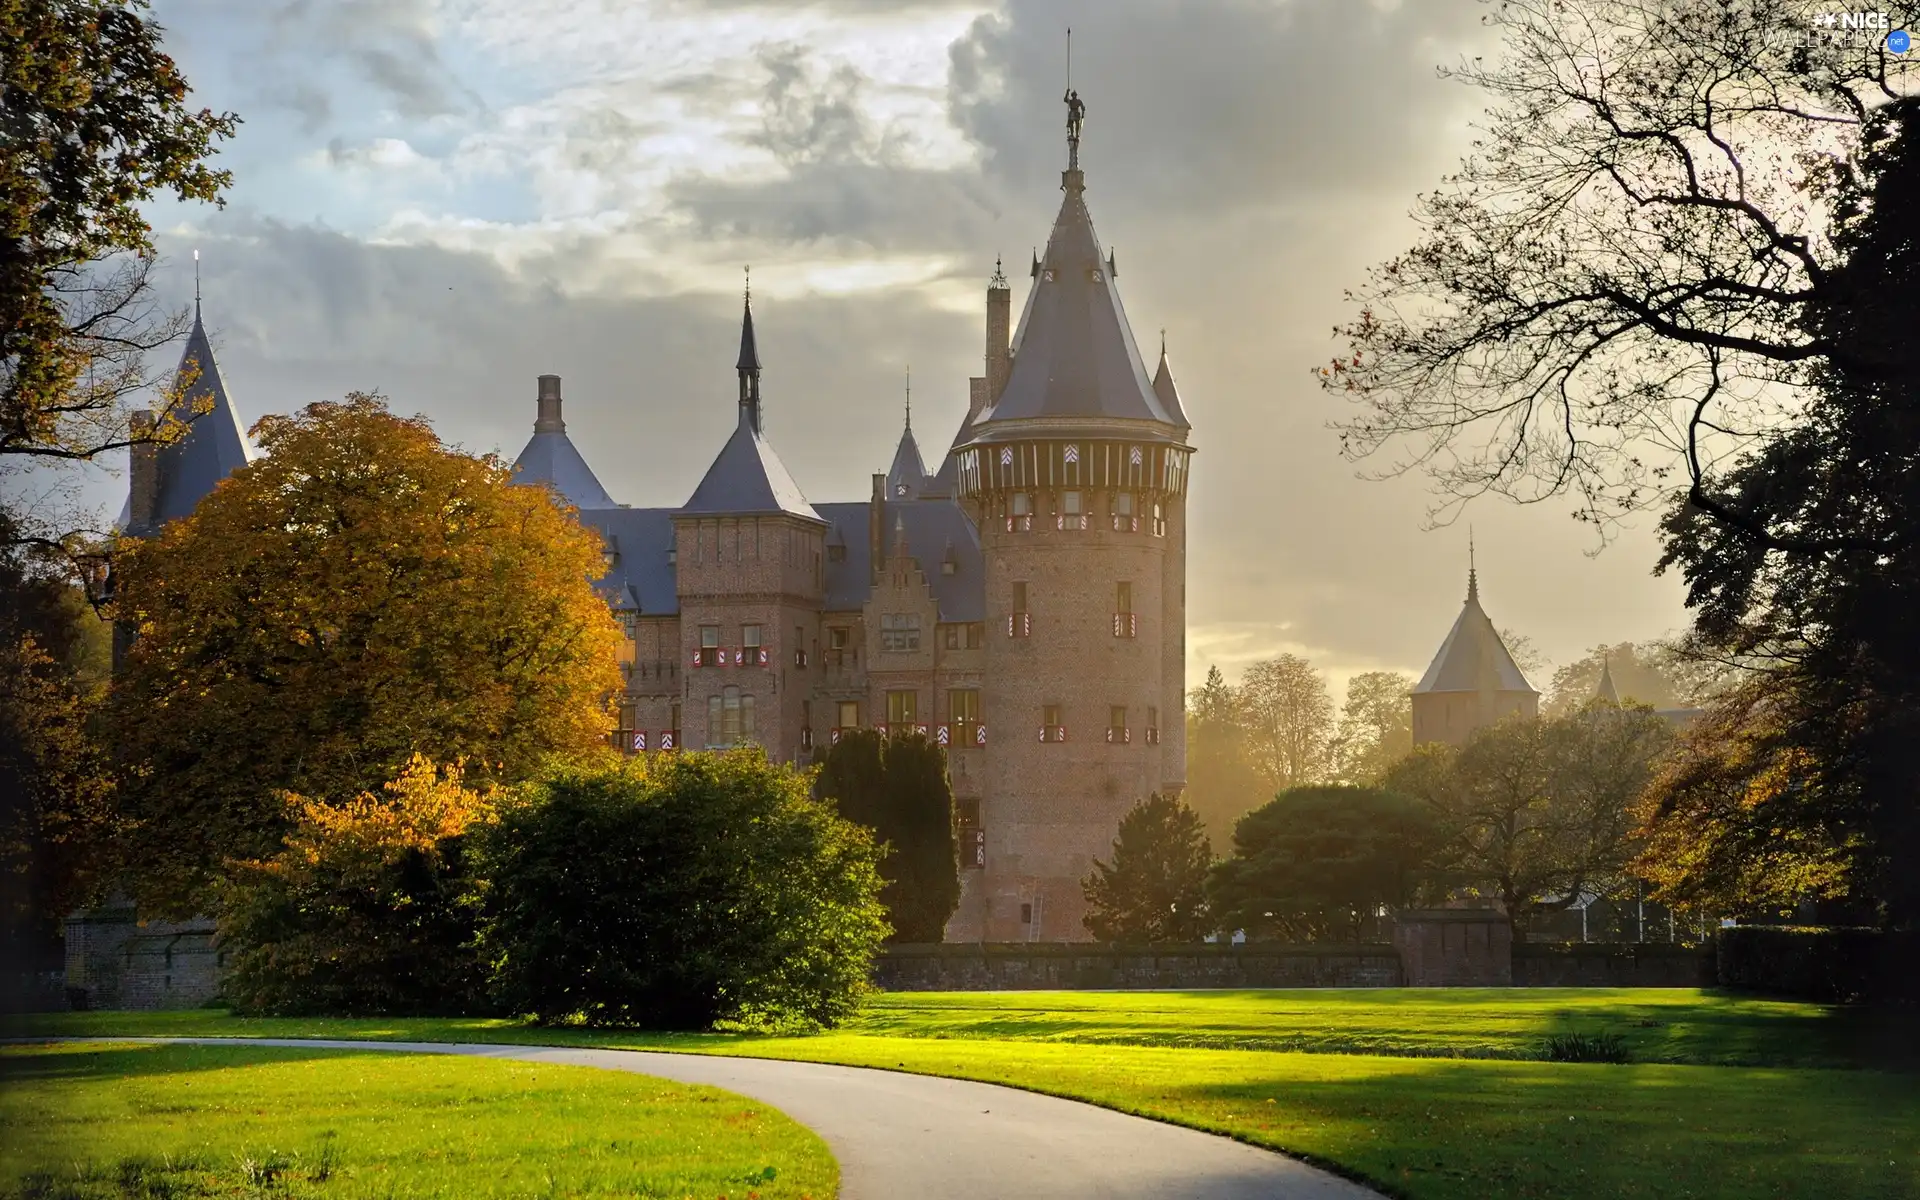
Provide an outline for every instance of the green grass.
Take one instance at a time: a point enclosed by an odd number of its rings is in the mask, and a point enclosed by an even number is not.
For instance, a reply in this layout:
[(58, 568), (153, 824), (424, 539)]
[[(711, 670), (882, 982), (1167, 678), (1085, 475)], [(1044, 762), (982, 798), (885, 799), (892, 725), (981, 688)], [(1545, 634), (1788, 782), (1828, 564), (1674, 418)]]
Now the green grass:
[[(849, 1029), (814, 1036), (668, 1035), (532, 1027), (502, 1020), (257, 1020), (217, 1013), (73, 1014), (11, 1020), (13, 1033), (300, 1036), (572, 1044), (712, 1052), (872, 1066), (1009, 1084), (1192, 1126), (1298, 1154), (1413, 1200), (1464, 1200), (1487, 1196), (1574, 1200), (1626, 1197), (1818, 1198), (1822, 1200), (1912, 1200), (1920, 1195), (1920, 1075), (1875, 1069), (1901, 1060), (1891, 1047), (1912, 1037), (1916, 1019), (1679, 990), (1582, 990), (895, 994), (877, 997)], [(1616, 1034), (1635, 1061), (1627, 1065), (1539, 1062), (1551, 1037)]]
[(713, 1089), (590, 1068), (377, 1053), (240, 1047), (67, 1045), (0, 1047), (0, 1197), (43, 1200), (107, 1197), (607, 1197), (748, 1197), (826, 1200), (837, 1191), (837, 1167), (819, 1138), (765, 1105)]

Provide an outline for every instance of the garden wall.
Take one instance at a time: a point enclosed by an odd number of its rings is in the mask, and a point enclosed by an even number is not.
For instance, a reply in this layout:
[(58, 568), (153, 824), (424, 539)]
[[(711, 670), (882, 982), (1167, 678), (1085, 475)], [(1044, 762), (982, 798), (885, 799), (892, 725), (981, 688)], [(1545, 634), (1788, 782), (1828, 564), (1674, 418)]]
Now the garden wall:
[(1516, 986), (1549, 987), (1710, 987), (1716, 984), (1715, 960), (1712, 947), (1659, 943), (1515, 943), (1512, 948), (1512, 984)]
[(890, 991), (907, 991), (1114, 988), (1166, 989), (1294, 987), (1389, 987), (1401, 984), (1400, 959), (1391, 945), (1332, 946), (1208, 945), (1122, 951), (1088, 944), (1027, 943), (956, 943), (887, 946), (876, 964), (875, 983)]
[(170, 1009), (199, 1007), (219, 994), (224, 957), (214, 947), (215, 926), (205, 918), (180, 923), (138, 922), (132, 909), (106, 909), (75, 914), (66, 922), (66, 996), (71, 1007), (78, 1009)]

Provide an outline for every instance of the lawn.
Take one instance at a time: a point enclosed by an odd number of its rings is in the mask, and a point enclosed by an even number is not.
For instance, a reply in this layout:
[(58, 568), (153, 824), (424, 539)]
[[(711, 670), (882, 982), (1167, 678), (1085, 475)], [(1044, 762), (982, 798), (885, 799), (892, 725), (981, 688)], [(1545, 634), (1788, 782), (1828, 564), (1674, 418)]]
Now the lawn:
[(0, 1196), (27, 1198), (160, 1197), (637, 1197), (830, 1198), (837, 1191), (837, 1166), (818, 1137), (764, 1105), (722, 1091), (590, 1068), (343, 1051), (70, 1044), (0, 1047)]
[[(257, 1020), (218, 1013), (72, 1014), (10, 1020), (21, 1033), (370, 1037), (379, 1039), (537, 1042), (716, 1052), (872, 1066), (1012, 1084), (1205, 1129), (1300, 1155), (1414, 1200), (1457, 1200), (1489, 1196), (1597, 1200), (1602, 1197), (1819, 1197), (1823, 1200), (1912, 1200), (1920, 1195), (1920, 1075), (1872, 1069), (1899, 1060), (1889, 1038), (1912, 1035), (1913, 1020), (1680, 990), (1350, 991), (897, 994), (877, 997), (850, 1028), (814, 1036), (682, 1035), (534, 1028), (502, 1020)], [(1638, 1061), (1628, 1066), (1531, 1061), (1548, 1035), (1570, 1031), (1620, 1033)]]

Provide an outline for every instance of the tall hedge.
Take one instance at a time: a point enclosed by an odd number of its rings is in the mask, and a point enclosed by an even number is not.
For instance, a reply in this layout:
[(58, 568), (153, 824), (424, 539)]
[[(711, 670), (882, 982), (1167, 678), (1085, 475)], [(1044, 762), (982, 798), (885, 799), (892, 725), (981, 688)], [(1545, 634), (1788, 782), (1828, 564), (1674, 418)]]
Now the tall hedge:
[(560, 764), (516, 791), (481, 845), (489, 885), (480, 939), (500, 1005), (543, 1021), (700, 1030), (724, 1023), (755, 1027), (833, 1024), (851, 1013), (867, 984), (872, 958), (886, 930), (879, 900), (878, 852), (867, 832), (811, 797), (806, 777), (751, 750)]
[(1890, 932), (1868, 928), (1741, 926), (1719, 930), (1716, 945), (1716, 970), (1719, 984), (1730, 989), (1833, 1003), (1920, 1003), (1920, 932)]
[(943, 939), (944, 927), (958, 906), (960, 893), (958, 850), (945, 750), (919, 733), (886, 735), (869, 729), (845, 732), (825, 757), (816, 785), (818, 794), (834, 803), (842, 816), (868, 828), (887, 851), (880, 868), (885, 885), (880, 897), (893, 930), (889, 940), (904, 943), (937, 943)]

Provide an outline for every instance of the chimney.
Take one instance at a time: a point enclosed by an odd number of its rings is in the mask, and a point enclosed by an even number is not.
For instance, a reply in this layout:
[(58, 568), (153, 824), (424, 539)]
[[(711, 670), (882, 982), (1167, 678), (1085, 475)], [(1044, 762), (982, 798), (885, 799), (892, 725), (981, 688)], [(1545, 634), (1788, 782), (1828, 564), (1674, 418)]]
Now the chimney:
[(989, 405), (996, 403), (1007, 382), (1011, 367), (1010, 342), (1011, 291), (1003, 274), (998, 269), (987, 291), (986, 326), (986, 400)]
[(562, 414), (561, 377), (557, 375), (545, 374), (538, 376), (537, 411), (534, 433), (565, 433), (565, 426)]
[(156, 425), (156, 416), (151, 410), (143, 409), (132, 412), (130, 424), (129, 505), (128, 533), (142, 535), (150, 531), (156, 516), (159, 487), (158, 447), (152, 440)]
[(987, 379), (983, 377), (970, 377), (969, 382), (969, 406), (966, 423), (972, 423), (987, 405)]
[(870, 504), (869, 536), (870, 565), (873, 576), (877, 579), (883, 567), (885, 551), (886, 476), (875, 472), (872, 476), (872, 492)]

